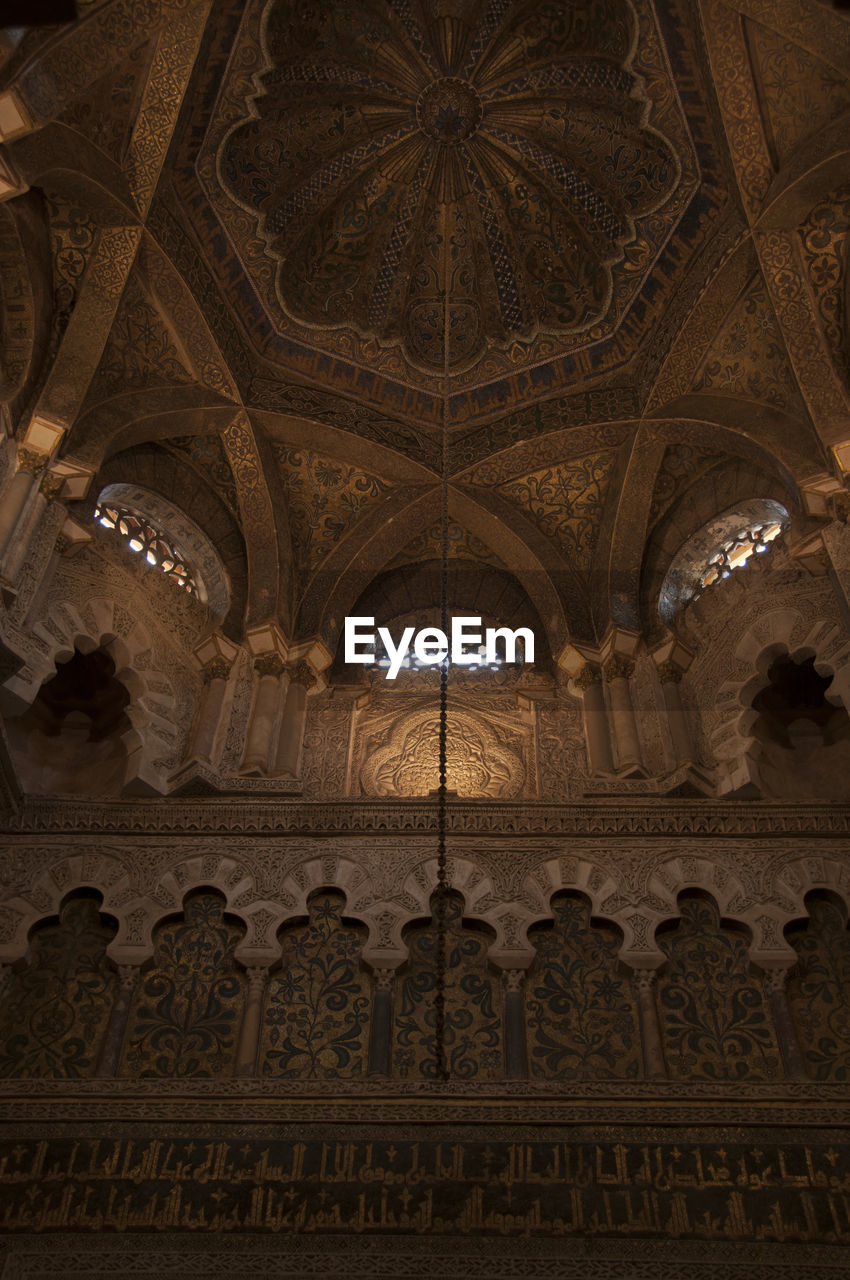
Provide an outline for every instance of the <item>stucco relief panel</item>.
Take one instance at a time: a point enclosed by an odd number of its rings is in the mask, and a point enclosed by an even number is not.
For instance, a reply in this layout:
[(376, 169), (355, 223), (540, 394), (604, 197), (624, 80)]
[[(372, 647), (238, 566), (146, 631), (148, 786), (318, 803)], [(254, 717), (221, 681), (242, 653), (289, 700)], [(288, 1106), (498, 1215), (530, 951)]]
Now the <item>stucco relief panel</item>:
[[(388, 695), (376, 696), (357, 717), (353, 755), (351, 791), (354, 795), (400, 797), (427, 795), (438, 788), (437, 742), (439, 721), (438, 706), (433, 698)], [(510, 799), (535, 795), (537, 791), (533, 728), (523, 722), (509, 699), (468, 699), (450, 701), (448, 721), (447, 760), (447, 788), (466, 798)]]

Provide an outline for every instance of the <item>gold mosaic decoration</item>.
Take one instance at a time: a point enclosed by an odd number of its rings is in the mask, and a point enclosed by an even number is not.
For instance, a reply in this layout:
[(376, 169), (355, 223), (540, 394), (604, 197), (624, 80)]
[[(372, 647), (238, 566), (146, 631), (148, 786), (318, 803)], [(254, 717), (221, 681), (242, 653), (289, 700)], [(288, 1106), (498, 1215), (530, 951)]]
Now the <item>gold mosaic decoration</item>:
[(316, 568), (335, 544), (377, 503), (389, 493), (392, 486), (380, 477), (321, 454), (277, 444), (274, 449), (287, 495), (289, 522), (297, 559), (302, 572), (307, 574)]
[(612, 450), (606, 450), (564, 463), (551, 465), (498, 486), (497, 490), (559, 546), (576, 568), (585, 569), (590, 567), (604, 509), (605, 500), (616, 453)]

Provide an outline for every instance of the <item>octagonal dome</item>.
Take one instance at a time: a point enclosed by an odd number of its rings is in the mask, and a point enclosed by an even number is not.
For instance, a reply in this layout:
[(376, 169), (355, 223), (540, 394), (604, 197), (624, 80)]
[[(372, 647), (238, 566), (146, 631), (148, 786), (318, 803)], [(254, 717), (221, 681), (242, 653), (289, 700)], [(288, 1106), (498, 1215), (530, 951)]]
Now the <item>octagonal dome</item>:
[(651, 123), (645, 81), (631, 69), (637, 22), (628, 0), (553, 0), (532, 4), (506, 0), (448, 0), (432, 5), (409, 0), (342, 4), (269, 0), (261, 29), (266, 67), (249, 113), (223, 137), (216, 166), (226, 192), (253, 220), (265, 255), (276, 264), (275, 290), (284, 313), (314, 328), (354, 327), (363, 337), (401, 346), (412, 363), (429, 372), (445, 367), (446, 320), (451, 371), (475, 364), (486, 348), (543, 333), (574, 336), (601, 322), (611, 306), (613, 274), (625, 255), (646, 259), (639, 224), (665, 205), (676, 188), (680, 170), (673, 147)]

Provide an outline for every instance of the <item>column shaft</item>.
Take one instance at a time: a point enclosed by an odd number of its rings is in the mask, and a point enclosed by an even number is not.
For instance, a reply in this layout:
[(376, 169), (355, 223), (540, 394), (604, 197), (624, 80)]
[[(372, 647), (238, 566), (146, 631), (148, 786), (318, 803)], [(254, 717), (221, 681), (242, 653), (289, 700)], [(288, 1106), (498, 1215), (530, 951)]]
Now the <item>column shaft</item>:
[(278, 721), (281, 693), (281, 677), (284, 671), (283, 663), (276, 653), (264, 655), (255, 661), (256, 685), (249, 720), (242, 766), (243, 771), (264, 773), (268, 772), (271, 752), (273, 732)]
[(191, 756), (215, 764), (216, 742), (227, 686), (229, 667), (222, 659), (216, 659), (209, 663), (204, 670), (205, 686), (194, 731), (191, 752)]
[(385, 969), (375, 969), (372, 1002), (372, 1013), (369, 1039), (367, 1072), (371, 1076), (391, 1077), (392, 1014), (392, 991), (395, 974), (395, 970)]
[(614, 739), (616, 745), (618, 769), (640, 766), (642, 762), (640, 745), (632, 702), (629, 681), (634, 669), (634, 663), (615, 654), (607, 662), (605, 672), (607, 681), (609, 685)]
[(661, 679), (668, 724), (671, 736), (676, 767), (685, 764), (693, 763), (694, 755), (690, 732), (686, 717), (680, 689), (681, 671), (669, 662), (659, 668), (659, 675)]
[(268, 975), (268, 970), (264, 967), (252, 967), (247, 970), (248, 978), (248, 988), (239, 1038), (236, 1061), (235, 1073), (236, 1077), (250, 1077), (257, 1074), (257, 1059), (259, 1046), (263, 1003)]
[(643, 1051), (645, 1076), (649, 1079), (662, 1079), (667, 1077), (667, 1072), (655, 994), (657, 975), (656, 970), (638, 970), (634, 978), (634, 987), (637, 994)]
[(18, 454), (18, 468), (5, 492), (0, 508), (0, 563), (6, 558), (20, 521), (36, 482), (36, 477), (43, 468), (47, 460), (45, 456), (28, 449), (19, 449)]
[(505, 1069), (507, 1079), (528, 1079), (528, 1069), (523, 985), (525, 978), (525, 970), (505, 970), (503, 977), (505, 985), (505, 1014), (504, 1025), (505, 1047)]
[(299, 775), (307, 710), (308, 691), (316, 682), (315, 674), (307, 662), (301, 661), (287, 667), (289, 682), (278, 737), (275, 759), (275, 771), (295, 778)]
[(591, 770), (592, 774), (610, 773), (614, 770), (607, 713), (600, 669), (589, 662), (582, 672), (578, 682), (583, 691), (584, 724)]
[(773, 969), (765, 972), (764, 979), (764, 986), (769, 998), (777, 1040), (786, 1074), (791, 1079), (807, 1079), (808, 1077), (787, 1000), (786, 987), (787, 969)]
[(140, 967), (135, 965), (122, 965), (118, 967), (120, 983), (117, 995), (111, 1011), (101, 1050), (96, 1073), (98, 1077), (113, 1077), (117, 1074), (133, 998), (140, 976)]

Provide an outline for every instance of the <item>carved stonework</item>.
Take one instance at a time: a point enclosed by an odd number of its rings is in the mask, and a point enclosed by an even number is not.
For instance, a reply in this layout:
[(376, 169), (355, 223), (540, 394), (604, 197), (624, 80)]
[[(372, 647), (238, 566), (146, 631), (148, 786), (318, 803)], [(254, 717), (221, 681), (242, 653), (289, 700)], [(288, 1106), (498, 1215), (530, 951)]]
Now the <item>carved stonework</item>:
[(65, 477), (53, 472), (49, 472), (43, 475), (39, 485), (39, 491), (48, 501), (52, 501), (58, 497), (64, 486), (65, 482)]
[[(438, 781), (434, 746), (438, 732), (438, 721), (433, 707), (405, 699), (414, 705), (393, 705), (389, 699), (371, 705), (359, 725), (355, 761), (361, 794), (379, 796), (424, 796), (437, 789)], [(448, 788), (462, 796), (487, 796), (505, 800), (522, 794), (533, 781), (532, 742), (528, 731), (507, 708), (500, 714), (480, 715), (472, 705), (450, 710), (447, 746)]]
[(205, 665), (202, 672), (202, 678), (205, 685), (211, 683), (216, 680), (226, 681), (229, 677), (232, 664), (228, 663), (224, 658), (216, 658)]
[(618, 679), (628, 680), (633, 676), (635, 669), (635, 663), (633, 659), (628, 658), (621, 654), (616, 653), (611, 655), (604, 665), (604, 674), (606, 683), (610, 683)]
[(33, 449), (21, 447), (17, 452), (17, 460), (18, 470), (35, 477), (42, 472), (49, 461), (46, 455)]

